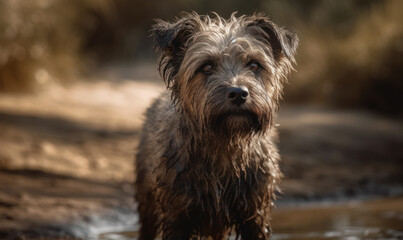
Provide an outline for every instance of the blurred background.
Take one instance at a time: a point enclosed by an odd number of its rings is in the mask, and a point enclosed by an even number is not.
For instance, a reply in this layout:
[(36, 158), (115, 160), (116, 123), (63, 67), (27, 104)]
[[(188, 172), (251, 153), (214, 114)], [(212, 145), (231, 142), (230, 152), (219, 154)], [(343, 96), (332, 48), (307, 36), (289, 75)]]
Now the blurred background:
[(161, 2), (154, 0), (146, 1), (114, 0), (87, 0), (83, 1), (41, 0), (32, 1), (12, 0), (2, 0), (0, 4), (1, 49), (0, 56), (0, 90), (5, 91), (21, 91), (43, 84), (48, 80), (70, 81), (80, 74), (89, 73), (95, 68), (111, 64), (142, 62), (152, 62), (155, 58), (149, 34), (150, 27), (156, 18), (171, 20), (182, 11), (196, 11), (202, 15), (214, 11), (225, 17), (236, 11), (240, 14), (249, 14), (259, 11), (264, 12), (280, 25), (288, 27), (297, 31), (301, 40), (298, 55), (298, 74), (294, 74), (286, 90), (286, 100), (292, 102), (314, 102), (330, 104), (345, 107), (362, 107), (385, 113), (401, 114), (400, 93), (403, 88), (401, 79), (402, 75), (403, 48), (401, 23), (403, 19), (401, 12), (402, 6), (401, 1), (365, 0), (322, 1), (312, 0), (302, 2), (290, 0), (282, 1), (202, 1), (196, 0), (186, 1), (178, 0)]
[[(348, 221), (340, 221), (340, 216), (331, 211), (314, 216), (330, 215), (329, 219), (311, 220), (329, 225), (315, 225), (317, 232), (325, 232), (337, 226), (350, 226), (361, 221), (365, 231), (379, 227), (376, 237), (389, 237), (393, 240), (403, 236), (403, 199), (403, 100), (403, 0), (304, 0), (252, 0), (248, 1), (178, 0), (167, 1), (99, 0), (0, 0), (0, 238), (11, 239), (67, 239), (99, 234), (99, 226), (136, 226), (135, 204), (132, 200), (133, 159), (145, 108), (165, 89), (156, 70), (156, 58), (149, 30), (155, 19), (171, 20), (183, 11), (195, 11), (202, 15), (214, 11), (227, 19), (235, 10), (239, 15), (263, 11), (277, 24), (296, 31), (300, 39), (296, 68), (285, 87), (285, 94), (278, 122), (280, 126), (280, 150), (283, 159), (282, 167), (285, 174), (278, 218), (296, 225), (275, 225), (278, 231), (286, 233), (312, 230), (312, 226), (299, 226), (287, 211), (292, 206), (304, 203), (342, 202), (353, 199), (381, 199), (381, 203), (372, 205), (363, 219), (348, 215), (351, 211), (338, 209)], [(338, 230), (335, 239), (354, 233)], [(377, 215), (387, 212), (389, 217), (384, 221)], [(392, 209), (378, 209), (386, 205)], [(378, 220), (369, 223), (372, 216)]]

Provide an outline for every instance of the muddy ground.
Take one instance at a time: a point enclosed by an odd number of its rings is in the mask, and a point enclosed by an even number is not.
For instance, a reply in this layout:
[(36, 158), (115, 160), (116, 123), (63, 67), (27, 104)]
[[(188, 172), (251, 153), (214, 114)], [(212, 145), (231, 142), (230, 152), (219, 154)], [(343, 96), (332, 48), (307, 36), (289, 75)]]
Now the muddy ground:
[[(119, 78), (108, 73), (66, 86), (50, 83), (43, 87), (38, 94), (0, 94), (0, 239), (74, 239), (94, 235), (90, 226), (94, 222), (106, 228), (113, 222), (129, 225), (136, 223), (135, 204), (132, 199), (133, 160), (145, 109), (156, 96), (165, 89), (163, 85), (155, 81), (149, 81), (139, 73), (136, 81), (127, 78), (121, 73)], [(283, 193), (277, 203), (280, 208), (292, 204), (323, 200), (340, 201), (350, 198), (401, 196), (403, 192), (403, 119), (382, 116), (359, 110), (338, 110), (315, 106), (301, 106), (283, 105), (278, 121), (280, 132), (280, 150), (283, 159), (282, 166), (285, 178), (282, 184)], [(108, 223), (102, 223), (105, 218), (109, 219)]]

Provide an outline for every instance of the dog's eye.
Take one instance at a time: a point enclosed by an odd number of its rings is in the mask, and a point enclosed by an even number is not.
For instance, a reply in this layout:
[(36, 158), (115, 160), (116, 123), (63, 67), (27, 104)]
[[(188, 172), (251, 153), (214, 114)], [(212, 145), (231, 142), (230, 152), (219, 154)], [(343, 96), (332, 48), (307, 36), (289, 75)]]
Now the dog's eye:
[(203, 65), (200, 69), (202, 73), (206, 74), (210, 74), (212, 69), (213, 69), (213, 66), (210, 64), (205, 64), (207, 65)]
[(251, 61), (253, 62), (250, 62), (248, 66), (250, 70), (256, 72), (261, 68), (259, 63), (255, 62), (256, 61)]

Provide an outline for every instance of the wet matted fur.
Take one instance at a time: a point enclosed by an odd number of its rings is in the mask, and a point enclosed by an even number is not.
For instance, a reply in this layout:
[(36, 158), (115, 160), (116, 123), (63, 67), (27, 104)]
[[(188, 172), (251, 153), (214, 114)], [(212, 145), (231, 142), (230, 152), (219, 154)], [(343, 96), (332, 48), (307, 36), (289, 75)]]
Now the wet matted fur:
[(153, 26), (152, 33), (156, 46), (162, 52), (159, 65), (159, 69), (167, 87), (167, 92), (162, 94), (147, 111), (136, 162), (136, 197), (141, 224), (140, 240), (153, 239), (160, 234), (162, 238), (175, 240), (196, 238), (209, 239), (225, 239), (232, 230), (243, 239), (268, 239), (270, 235), (270, 212), (273, 198), (281, 173), (278, 166), (279, 156), (276, 144), (276, 131), (273, 123), (281, 96), (283, 83), (291, 69), (298, 42), (297, 35), (278, 26), (261, 14), (237, 17), (233, 14), (228, 21), (218, 16), (200, 16), (195, 13), (186, 14), (172, 22), (159, 21)]

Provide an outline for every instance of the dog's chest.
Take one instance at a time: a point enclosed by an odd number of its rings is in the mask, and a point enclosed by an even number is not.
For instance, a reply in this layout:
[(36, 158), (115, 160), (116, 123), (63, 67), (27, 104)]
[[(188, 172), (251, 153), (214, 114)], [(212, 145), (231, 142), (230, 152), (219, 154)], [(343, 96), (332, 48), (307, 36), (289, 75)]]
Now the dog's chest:
[[(264, 194), (266, 188), (269, 183), (269, 178), (262, 173), (261, 169), (253, 169), (247, 168), (236, 174), (232, 172), (223, 173), (218, 171), (212, 167), (205, 167), (203, 168), (188, 169), (178, 174), (174, 184), (180, 192), (186, 192), (186, 196), (192, 204), (192, 209), (202, 216), (210, 218), (226, 218), (229, 222), (234, 218), (243, 217), (243, 215), (249, 215), (258, 209), (254, 209), (258, 195)], [(235, 214), (240, 215), (242, 216), (235, 216)]]
[(235, 224), (239, 223), (253, 216), (259, 211), (258, 206), (258, 202), (261, 198), (262, 189), (266, 183), (257, 181), (258, 178), (249, 171), (238, 177), (230, 176), (221, 176), (221, 178), (214, 179), (211, 172), (205, 172), (205, 175), (187, 182), (189, 184), (188, 189), (192, 189), (188, 193), (187, 197), (191, 200), (192, 205), (188, 210), (188, 216), (194, 224), (199, 233), (215, 235), (215, 232), (219, 232), (223, 229), (228, 229)]

